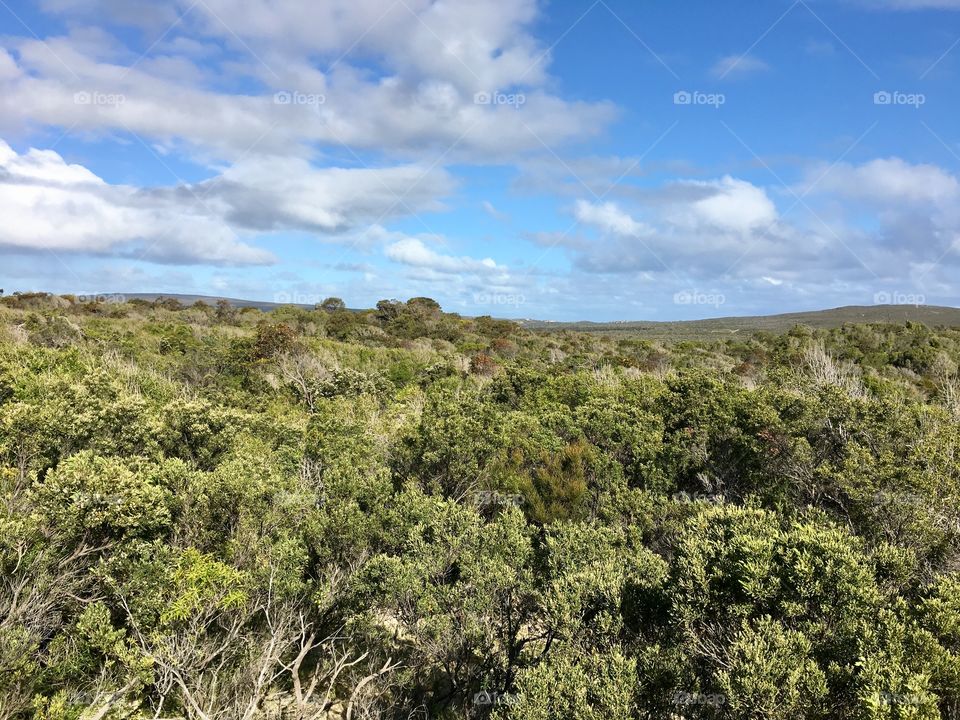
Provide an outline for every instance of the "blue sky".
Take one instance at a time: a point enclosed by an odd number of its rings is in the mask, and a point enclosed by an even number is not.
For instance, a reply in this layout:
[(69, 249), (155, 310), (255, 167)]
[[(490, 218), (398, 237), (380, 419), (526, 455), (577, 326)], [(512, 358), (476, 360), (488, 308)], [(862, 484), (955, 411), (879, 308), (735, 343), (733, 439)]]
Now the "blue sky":
[(886, 303), (957, 304), (960, 253), (960, 136), (957, 125), (960, 60), (960, 0), (801, 0), (709, 1), (361, 0), (0, 0), (0, 285), (6, 289), (85, 293), (178, 292), (309, 303), (337, 294), (354, 307), (372, 306), (380, 298), (436, 297), (451, 312), (562, 320), (680, 319)]

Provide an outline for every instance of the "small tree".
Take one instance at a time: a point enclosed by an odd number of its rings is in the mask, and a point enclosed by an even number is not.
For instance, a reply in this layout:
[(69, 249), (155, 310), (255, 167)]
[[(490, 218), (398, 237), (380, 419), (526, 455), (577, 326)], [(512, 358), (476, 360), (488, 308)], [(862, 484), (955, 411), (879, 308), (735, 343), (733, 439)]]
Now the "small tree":
[(471, 359), (470, 365), (470, 369), (472, 373), (479, 375), (491, 376), (495, 374), (499, 366), (496, 362), (490, 355), (483, 353), (479, 353)]
[(319, 306), (320, 309), (326, 312), (334, 312), (344, 310), (346, 309), (346, 304), (340, 297), (327, 297)]
[(383, 299), (379, 301), (376, 306), (377, 311), (376, 318), (380, 323), (387, 323), (399, 316), (401, 303), (397, 301)]
[(282, 322), (277, 324), (264, 323), (258, 326), (253, 350), (254, 358), (258, 360), (272, 358), (292, 350), (296, 344), (296, 333), (290, 326)]
[(406, 304), (410, 308), (421, 310), (429, 314), (439, 313), (442, 310), (440, 304), (432, 298), (424, 297), (416, 297), (408, 300)]
[(237, 317), (237, 311), (227, 299), (220, 299), (216, 301), (215, 310), (215, 316), (218, 321), (231, 324), (235, 322)]

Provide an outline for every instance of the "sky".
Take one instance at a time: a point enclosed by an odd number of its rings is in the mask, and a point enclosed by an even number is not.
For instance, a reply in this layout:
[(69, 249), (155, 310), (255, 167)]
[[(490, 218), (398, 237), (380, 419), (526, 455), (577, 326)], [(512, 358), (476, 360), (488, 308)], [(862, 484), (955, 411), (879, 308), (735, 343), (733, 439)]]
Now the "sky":
[(960, 0), (298, 0), (0, 0), (0, 288), (82, 294), (149, 292), (199, 294), (309, 304), (338, 295), (351, 307), (372, 307), (378, 300), (428, 296), (459, 314), (555, 320), (676, 320), (891, 303), (957, 305), (960, 294)]

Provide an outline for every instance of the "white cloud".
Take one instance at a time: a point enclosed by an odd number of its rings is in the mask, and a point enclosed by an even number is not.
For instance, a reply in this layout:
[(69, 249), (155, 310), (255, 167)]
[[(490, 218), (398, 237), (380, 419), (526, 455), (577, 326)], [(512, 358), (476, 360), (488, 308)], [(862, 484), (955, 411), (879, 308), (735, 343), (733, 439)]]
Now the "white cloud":
[(602, 232), (625, 238), (651, 237), (665, 226), (693, 233), (723, 233), (745, 234), (768, 227), (777, 221), (778, 215), (776, 207), (764, 190), (745, 181), (726, 176), (718, 180), (708, 181), (680, 181), (669, 184), (660, 194), (651, 200), (657, 220), (653, 225), (638, 221), (613, 202), (593, 203), (582, 200), (577, 203), (574, 214), (578, 221), (595, 227)]
[(0, 244), (14, 247), (132, 255), (165, 262), (206, 262), (218, 264), (261, 264), (273, 261), (271, 255), (242, 241), (240, 235), (291, 229), (350, 241), (347, 231), (377, 227), (382, 220), (441, 207), (437, 198), (452, 189), (453, 181), (445, 171), (412, 165), (378, 169), (313, 168), (305, 160), (256, 156), (244, 160), (210, 180), (194, 184), (152, 189), (109, 184), (85, 167), (66, 163), (55, 151), (31, 150), (21, 156), (0, 140), (0, 213), (5, 219)]
[(623, 211), (614, 203), (594, 204), (580, 199), (576, 205), (574, 215), (579, 222), (594, 226), (603, 232), (626, 238), (647, 236), (653, 233), (652, 228), (635, 220)]
[(939, 266), (952, 265), (960, 258), (955, 245), (960, 234), (960, 182), (957, 177), (937, 166), (928, 164), (912, 164), (893, 156), (857, 165), (843, 163), (826, 169), (821, 166), (812, 168), (801, 188), (813, 197), (835, 202), (842, 200), (842, 209), (836, 210), (856, 223), (859, 218), (868, 218), (868, 229), (858, 231), (865, 235), (863, 255), (867, 257), (882, 256), (890, 258), (891, 274), (902, 275), (915, 272), (926, 278)]
[(0, 82), (12, 80), (20, 76), (20, 71), (14, 58), (4, 49), (0, 47)]
[(491, 257), (480, 260), (465, 256), (457, 257), (438, 253), (425, 245), (423, 241), (417, 238), (408, 237), (389, 245), (386, 249), (386, 255), (393, 261), (413, 267), (426, 269), (445, 274), (505, 272), (505, 267), (498, 265)]
[[(310, 0), (207, 0), (197, 7), (198, 16), (204, 19), (203, 31), (229, 41), (236, 34), (257, 49), (301, 56), (327, 54), (334, 58), (352, 49), (357, 55), (380, 58), (392, 73), (405, 77), (442, 79), (473, 91), (505, 88), (514, 84), (534, 85), (544, 81), (545, 59), (537, 62), (544, 49), (525, 29), (538, 17), (537, 0), (450, 0), (440, 3), (429, 0), (406, 0), (392, 5), (379, 0), (327, 0), (321, 4)], [(270, 66), (273, 59), (267, 56), (264, 61)]]
[[(859, 297), (867, 304), (878, 290), (918, 286), (929, 296), (949, 296), (949, 283), (944, 284), (960, 259), (960, 179), (935, 165), (911, 164), (895, 157), (859, 164), (818, 165), (808, 168), (805, 181), (798, 184), (786, 198), (792, 209), (788, 217), (782, 216), (767, 189), (730, 176), (708, 181), (682, 180), (622, 196), (631, 198), (633, 205), (579, 203), (576, 216), (589, 232), (543, 243), (566, 248), (574, 268), (591, 274), (633, 273), (644, 286), (681, 279), (691, 287), (709, 287), (709, 283), (721, 283), (728, 288), (780, 288), (817, 298), (830, 286), (837, 297)], [(804, 202), (793, 203), (794, 194)]]
[(487, 213), (492, 218), (501, 222), (509, 222), (511, 217), (507, 214), (498, 210), (489, 200), (485, 200), (480, 204), (486, 214)]
[(812, 182), (819, 181), (815, 187), (820, 192), (829, 191), (845, 197), (872, 201), (882, 205), (890, 203), (927, 204), (943, 208), (955, 207), (960, 199), (960, 183), (957, 178), (937, 166), (928, 164), (911, 164), (899, 158), (877, 159), (861, 165), (839, 164), (830, 169), (815, 168), (809, 177)]
[[(176, 27), (177, 33), (145, 59), (130, 51), (101, 52), (109, 41), (92, 42), (81, 30), (65, 37), (9, 39), (19, 58), (0, 54), (0, 131), (40, 124), (91, 132), (137, 134), (152, 142), (180, 140), (215, 157), (238, 159), (250, 150), (306, 157), (313, 142), (420, 158), (447, 152), (450, 158), (485, 162), (511, 160), (515, 154), (542, 150), (541, 141), (552, 147), (600, 133), (616, 115), (608, 103), (567, 102), (545, 90), (548, 57), (526, 30), (537, 13), (534, 0), (454, 0), (448, 3), (411, 0), (386, 10), (380, 0), (340, 0), (318, 4), (304, 0), (267, 1), (211, 0), (193, 7)], [(524, 94), (523, 107), (475, 103), (475, 93), (519, 90)], [(324, 97), (324, 103), (275, 104), (276, 91)], [(197, 47), (210, 51), (210, 39), (225, 46), (236, 46), (241, 60), (224, 53), (198, 61)], [(122, 96), (125, 102), (77, 104), (77, 92)], [(81, 4), (63, 1), (58, 4), (69, 15), (83, 10)], [(238, 92), (232, 88), (258, 86), (264, 89)], [(229, 18), (229, 29), (218, 19)]]
[(816, 261), (826, 242), (821, 235), (810, 233), (799, 243), (800, 230), (781, 222), (776, 206), (763, 189), (743, 180), (727, 176), (711, 181), (684, 180), (671, 182), (640, 196), (645, 222), (641, 221), (615, 203), (591, 203), (580, 200), (574, 211), (577, 221), (600, 234), (595, 240), (580, 236), (564, 238), (560, 243), (572, 253), (575, 266), (588, 272), (609, 273), (665, 273), (675, 277), (681, 275), (706, 278), (732, 273), (738, 276), (756, 278), (776, 272), (792, 271)]
[(307, 160), (285, 157), (255, 157), (242, 160), (219, 176), (197, 186), (197, 192), (214, 203), (222, 204), (224, 215), (231, 223), (248, 229), (261, 231), (290, 229), (318, 233), (335, 233), (416, 213), (443, 209), (438, 198), (450, 192), (454, 184), (453, 179), (443, 170), (410, 165), (382, 168), (313, 168)]
[(771, 225), (777, 218), (777, 209), (764, 190), (747, 182), (726, 176), (718, 181), (706, 182), (691, 181), (685, 184), (691, 187), (707, 189), (711, 192), (708, 196), (696, 201), (688, 208), (688, 212), (696, 219), (697, 223), (741, 233)]
[(713, 77), (720, 79), (736, 75), (744, 75), (771, 70), (769, 64), (762, 60), (754, 56), (748, 55), (731, 55), (720, 58), (713, 66), (710, 72)]
[[(387, 258), (404, 267), (403, 273), (388, 273), (392, 280), (399, 281), (393, 292), (394, 296), (409, 296), (423, 294), (443, 299), (445, 308), (462, 307), (501, 314), (522, 303), (527, 293), (532, 291), (532, 276), (518, 277), (505, 265), (489, 257), (480, 259), (471, 256), (447, 254), (434, 249), (431, 245), (445, 242), (445, 238), (433, 236), (409, 236), (398, 233), (386, 233), (393, 240), (384, 250)], [(377, 291), (383, 294), (385, 287)]]
[(200, 262), (215, 264), (265, 264), (273, 261), (270, 253), (242, 242), (224, 221), (187, 204), (154, 199), (134, 188), (108, 184), (85, 168), (67, 164), (56, 152), (32, 150), (21, 156), (0, 140), (0, 215), (5, 219), (0, 234), (0, 244), (15, 248), (141, 255), (148, 259), (183, 263)]

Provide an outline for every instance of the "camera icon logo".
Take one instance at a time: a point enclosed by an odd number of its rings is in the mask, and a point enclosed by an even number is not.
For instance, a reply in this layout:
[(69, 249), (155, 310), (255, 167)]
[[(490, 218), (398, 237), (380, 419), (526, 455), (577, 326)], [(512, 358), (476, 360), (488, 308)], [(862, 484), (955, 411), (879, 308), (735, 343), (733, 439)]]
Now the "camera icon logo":
[(279, 91), (274, 96), (274, 103), (278, 105), (287, 105), (291, 104), (293, 98), (291, 93), (286, 91)]
[(890, 92), (886, 91), (879, 91), (874, 94), (874, 105), (891, 105), (893, 101), (893, 96)]
[(494, 695), (486, 691), (482, 691), (474, 695), (474, 704), (481, 706), (490, 706), (495, 703), (495, 699)]
[(674, 94), (673, 99), (674, 105), (690, 105), (693, 101), (693, 97), (691, 93), (687, 91), (679, 91)]
[(492, 102), (492, 93), (485, 91), (481, 91), (474, 94), (474, 103), (478, 105), (490, 105)]

